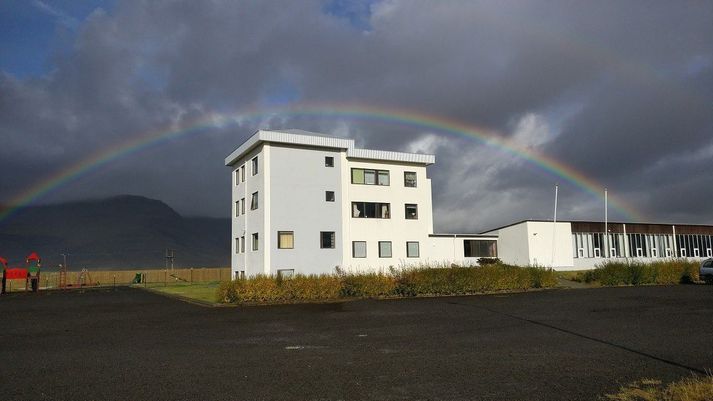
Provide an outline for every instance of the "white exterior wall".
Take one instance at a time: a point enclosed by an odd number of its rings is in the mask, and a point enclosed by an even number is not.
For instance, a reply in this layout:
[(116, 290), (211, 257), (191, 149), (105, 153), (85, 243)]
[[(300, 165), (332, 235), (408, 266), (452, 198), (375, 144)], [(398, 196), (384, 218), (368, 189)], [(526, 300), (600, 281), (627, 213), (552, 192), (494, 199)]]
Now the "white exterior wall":
[(471, 237), (455, 236), (434, 236), (429, 238), (430, 245), (427, 263), (435, 265), (445, 265), (449, 266), (453, 264), (460, 266), (477, 266), (479, 257), (465, 257), (464, 240), (495, 240), (497, 244), (498, 256), (500, 251), (500, 245), (497, 236), (488, 237), (476, 236)]
[[(248, 276), (266, 272), (266, 261), (262, 251), (265, 247), (265, 190), (265, 146), (259, 146), (250, 152), (233, 165), (232, 192), (232, 247), (231, 269), (233, 278), (236, 271), (244, 271)], [(235, 202), (245, 197), (245, 214), (235, 217)], [(235, 239), (245, 235), (245, 253), (236, 253), (236, 243)], [(236, 185), (235, 171), (239, 170), (241, 166), (245, 166), (245, 181)], [(258, 210), (250, 210), (251, 197), (254, 192), (258, 192)], [(252, 235), (256, 231), (259, 236), (259, 251), (252, 251)], [(252, 172), (251, 160), (258, 156), (258, 174), (253, 177)]]
[[(344, 166), (342, 155), (345, 151), (337, 149), (300, 147), (277, 144), (270, 144), (270, 165), (266, 172), (270, 177), (269, 193), (270, 197), (269, 211), (270, 217), (270, 225), (268, 234), (271, 238), (270, 249), (270, 273), (275, 275), (278, 269), (292, 269), (303, 274), (315, 274), (335, 271), (334, 267), (342, 264), (342, 248), (341, 244), (342, 230), (342, 175), (340, 171)], [(278, 249), (278, 231), (294, 231), (294, 249)], [(335, 249), (321, 249), (320, 244), (320, 231), (335, 231)], [(335, 202), (326, 202), (325, 191), (335, 191)], [(325, 156), (334, 157), (334, 167), (325, 167)]]
[[(571, 242), (571, 226), (569, 222), (560, 222), (556, 223), (527, 221), (497, 230), (499, 258), (505, 263), (524, 266), (536, 266), (551, 267), (561, 270), (571, 269), (574, 265)], [(554, 261), (553, 258), (553, 246), (554, 248)]]
[[(346, 167), (342, 171), (342, 180), (347, 183), (345, 200), (347, 208), (344, 221), (346, 241), (342, 266), (348, 271), (374, 271), (387, 269), (391, 266), (398, 267), (417, 264), (428, 258), (429, 235), (432, 231), (431, 182), (426, 175), (426, 167), (422, 165), (347, 159)], [(391, 216), (387, 219), (369, 218), (353, 218), (351, 203), (359, 201), (389, 203)], [(351, 183), (351, 168), (389, 170), (390, 186), (356, 184)], [(352, 258), (352, 241), (367, 241), (367, 258)], [(392, 241), (392, 258), (379, 258), (378, 241)], [(407, 258), (406, 241), (414, 241), (419, 243), (419, 258)], [(404, 187), (404, 174), (407, 171), (417, 172), (417, 187)], [(412, 220), (405, 218), (405, 205), (407, 204), (418, 204), (418, 219)]]

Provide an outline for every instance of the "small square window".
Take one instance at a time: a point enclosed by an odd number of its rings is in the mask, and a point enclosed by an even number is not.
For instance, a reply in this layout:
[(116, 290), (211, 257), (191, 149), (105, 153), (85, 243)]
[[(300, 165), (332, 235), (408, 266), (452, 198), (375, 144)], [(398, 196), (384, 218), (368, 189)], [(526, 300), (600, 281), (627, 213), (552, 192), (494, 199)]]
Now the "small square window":
[(379, 257), (382, 258), (391, 258), (392, 256), (392, 245), (391, 241), (379, 241)]
[(277, 275), (278, 279), (289, 279), (293, 278), (294, 274), (294, 269), (278, 269), (277, 271)]
[(257, 251), (259, 248), (259, 237), (258, 233), (253, 233), (252, 236), (252, 249), (253, 251)]
[(418, 219), (417, 205), (415, 204), (405, 204), (405, 218), (408, 219)]
[(251, 201), (251, 205), (250, 209), (253, 210), (259, 209), (258, 208), (258, 192), (254, 192), (252, 195)]
[(353, 251), (353, 257), (356, 258), (366, 258), (367, 254), (367, 249), (366, 242), (364, 241), (353, 241), (352, 245)]
[(325, 197), (327, 202), (334, 202), (335, 200), (335, 195), (334, 191), (326, 191), (325, 193)]
[(334, 167), (334, 157), (330, 156), (326, 156), (325, 159), (325, 167)]
[(278, 249), (294, 249), (294, 232), (290, 231), (278, 231)]
[(404, 186), (407, 187), (417, 187), (417, 176), (416, 172), (405, 172), (404, 175)]
[(252, 174), (253, 176), (257, 174), (258, 174), (258, 158), (257, 156), (252, 159)]
[(320, 232), (320, 248), (325, 249), (331, 248), (335, 248), (335, 232)]
[(407, 257), (414, 258), (418, 258), (419, 256), (419, 243), (417, 242), (408, 242), (406, 243), (407, 249)]

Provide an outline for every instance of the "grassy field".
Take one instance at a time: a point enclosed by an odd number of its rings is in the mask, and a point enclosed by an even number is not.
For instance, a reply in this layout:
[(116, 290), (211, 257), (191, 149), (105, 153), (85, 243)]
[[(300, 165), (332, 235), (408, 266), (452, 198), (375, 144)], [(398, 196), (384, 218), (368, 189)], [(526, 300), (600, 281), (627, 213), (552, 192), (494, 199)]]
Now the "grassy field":
[[(219, 284), (218, 280), (213, 282), (198, 283), (190, 284), (181, 282), (177, 283), (170, 283), (166, 285), (159, 283), (148, 284), (145, 288), (150, 288), (155, 291), (171, 295), (177, 295), (201, 301), (214, 303), (218, 301), (216, 293)], [(144, 285), (136, 285), (137, 287), (144, 288)]]

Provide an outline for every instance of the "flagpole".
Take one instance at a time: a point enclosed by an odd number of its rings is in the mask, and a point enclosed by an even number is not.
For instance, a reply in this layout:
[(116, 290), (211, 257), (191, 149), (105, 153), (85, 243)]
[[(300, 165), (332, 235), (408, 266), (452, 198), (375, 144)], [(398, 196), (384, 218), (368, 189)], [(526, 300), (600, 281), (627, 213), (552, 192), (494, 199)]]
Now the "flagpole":
[(609, 237), (608, 226), (608, 191), (606, 187), (604, 190), (605, 212), (605, 248), (606, 246), (605, 253), (605, 257), (608, 258), (610, 257)]
[(553, 268), (555, 267), (554, 258), (555, 258), (556, 238), (556, 233), (557, 213), (558, 191), (558, 184), (555, 184), (555, 195), (554, 202), (553, 225), (552, 249), (551, 266)]

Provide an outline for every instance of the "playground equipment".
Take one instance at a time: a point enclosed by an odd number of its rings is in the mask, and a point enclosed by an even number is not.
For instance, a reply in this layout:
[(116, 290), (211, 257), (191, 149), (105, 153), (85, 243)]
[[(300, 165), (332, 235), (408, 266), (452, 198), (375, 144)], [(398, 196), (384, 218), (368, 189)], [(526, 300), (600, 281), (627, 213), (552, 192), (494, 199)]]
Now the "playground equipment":
[(35, 252), (31, 252), (26, 258), (26, 267), (8, 268), (7, 262), (4, 258), (0, 258), (0, 262), (3, 268), (2, 285), (0, 293), (5, 293), (6, 291), (7, 280), (12, 280), (25, 279), (25, 288), (26, 292), (30, 287), (33, 292), (37, 292), (39, 288), (40, 277), (41, 259), (39, 255)]

